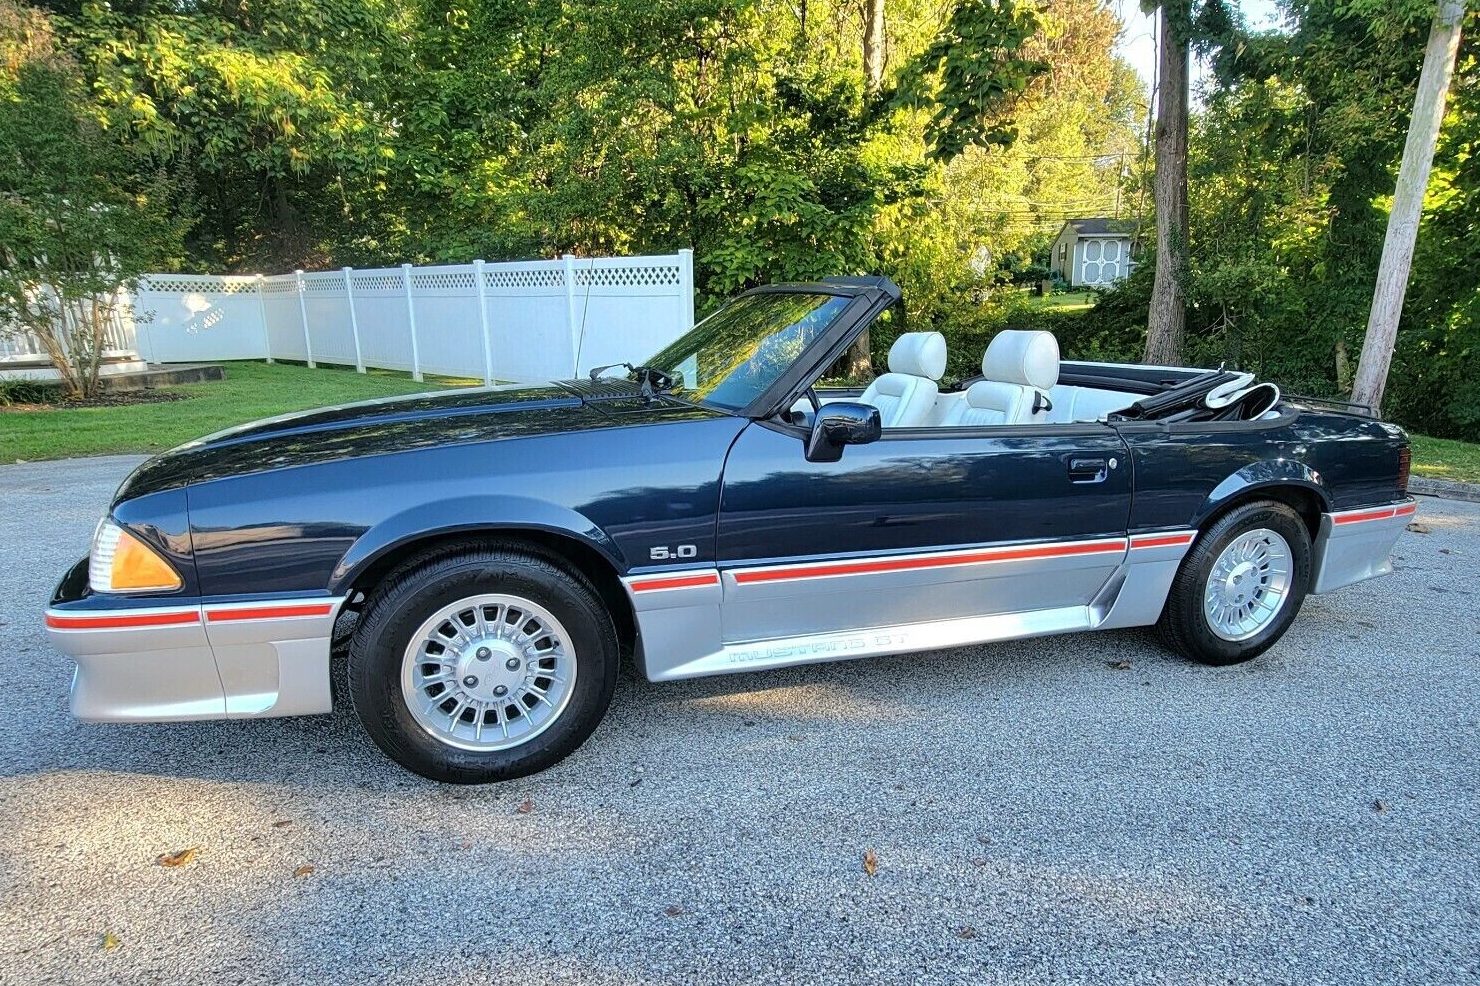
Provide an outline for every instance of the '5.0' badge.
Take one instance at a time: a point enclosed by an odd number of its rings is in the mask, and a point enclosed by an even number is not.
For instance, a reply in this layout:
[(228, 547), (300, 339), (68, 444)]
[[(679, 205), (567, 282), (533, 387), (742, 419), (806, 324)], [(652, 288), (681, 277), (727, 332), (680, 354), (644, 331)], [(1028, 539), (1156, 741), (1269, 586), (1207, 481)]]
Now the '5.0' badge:
[(651, 547), (650, 552), (650, 559), (656, 561), (675, 559), (690, 559), (697, 556), (697, 547), (692, 544), (681, 544), (673, 547), (663, 546)]

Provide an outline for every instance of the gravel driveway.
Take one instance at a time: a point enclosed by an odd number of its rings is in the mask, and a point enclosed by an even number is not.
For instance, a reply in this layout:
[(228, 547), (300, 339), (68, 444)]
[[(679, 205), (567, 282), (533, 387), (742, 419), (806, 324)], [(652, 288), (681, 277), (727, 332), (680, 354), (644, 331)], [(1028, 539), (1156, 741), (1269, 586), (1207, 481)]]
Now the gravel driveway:
[[(65, 711), (69, 665), (46, 644), (39, 617), (55, 578), (86, 549), (95, 520), (134, 458), (112, 458), (0, 467), (0, 649), (15, 665), (0, 693), (0, 980), (148, 982), (548, 982), (1082, 981), (1461, 982), (1480, 976), (1480, 688), (1480, 505), (1423, 500), (1419, 519), (1430, 531), (1403, 536), (1395, 576), (1311, 600), (1283, 643), (1251, 665), (1221, 670), (1192, 666), (1161, 651), (1139, 631), (1065, 637), (667, 685), (624, 680), (606, 721), (582, 751), (543, 776), (475, 790), (440, 786), (400, 771), (376, 752), (348, 713), (302, 719), (128, 727), (76, 724)], [(170, 869), (156, 858), (194, 846), (194, 860)]]

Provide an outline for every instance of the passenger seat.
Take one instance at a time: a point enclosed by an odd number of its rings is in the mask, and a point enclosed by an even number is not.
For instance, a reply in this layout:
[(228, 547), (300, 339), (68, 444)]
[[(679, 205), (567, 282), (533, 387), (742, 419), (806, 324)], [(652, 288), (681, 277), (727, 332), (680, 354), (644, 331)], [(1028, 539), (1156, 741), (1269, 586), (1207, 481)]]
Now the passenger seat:
[(1052, 333), (1044, 331), (1004, 330), (993, 338), (984, 356), (982, 364), (984, 379), (972, 385), (962, 399), (952, 406), (942, 424), (971, 426), (1044, 423), (1052, 406), (1047, 394), (1058, 381), (1060, 357), (1058, 344)]
[(876, 378), (859, 398), (860, 402), (878, 408), (883, 428), (921, 427), (928, 423), (938, 394), (938, 381), (944, 372), (947, 358), (946, 342), (939, 332), (903, 333), (893, 344), (888, 354), (889, 372)]

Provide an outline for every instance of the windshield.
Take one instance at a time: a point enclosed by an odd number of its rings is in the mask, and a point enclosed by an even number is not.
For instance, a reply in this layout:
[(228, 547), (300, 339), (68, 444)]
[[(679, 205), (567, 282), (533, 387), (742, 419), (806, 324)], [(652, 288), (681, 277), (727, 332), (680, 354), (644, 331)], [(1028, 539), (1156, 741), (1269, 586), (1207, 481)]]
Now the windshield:
[(731, 410), (743, 409), (781, 377), (852, 299), (821, 293), (776, 292), (745, 296), (725, 306), (647, 361), (644, 366), (662, 370), (674, 378), (674, 393)]

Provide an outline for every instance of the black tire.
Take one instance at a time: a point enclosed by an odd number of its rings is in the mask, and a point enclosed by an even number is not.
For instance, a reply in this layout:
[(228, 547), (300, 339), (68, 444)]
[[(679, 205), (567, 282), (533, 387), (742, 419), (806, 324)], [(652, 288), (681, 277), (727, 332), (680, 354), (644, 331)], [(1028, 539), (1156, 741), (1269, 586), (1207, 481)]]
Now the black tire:
[[(409, 770), (435, 781), (472, 784), (511, 780), (546, 769), (564, 759), (585, 741), (603, 718), (613, 693), (619, 666), (619, 648), (613, 620), (591, 585), (550, 559), (511, 548), (465, 548), (428, 559), (390, 577), (370, 598), (351, 645), (348, 677), (353, 708), (370, 737), (387, 756)], [(438, 609), (473, 595), (496, 592), (521, 596), (545, 608), (561, 622), (571, 640), (577, 671), (571, 697), (557, 719), (524, 744), (503, 750), (464, 750), (436, 739), (416, 721), (402, 696), (401, 663), (412, 634)]]
[[(1207, 665), (1224, 666), (1248, 661), (1258, 656), (1280, 639), (1298, 614), (1311, 582), (1312, 553), (1309, 531), (1303, 519), (1288, 505), (1272, 501), (1255, 501), (1235, 507), (1200, 534), (1180, 566), (1157, 628), (1162, 641), (1171, 649), (1189, 659)], [(1213, 632), (1203, 608), (1204, 595), (1214, 564), (1226, 547), (1242, 535), (1261, 528), (1271, 530), (1283, 537), (1291, 551), (1291, 582), (1283, 608), (1256, 634), (1244, 640), (1231, 641)]]

